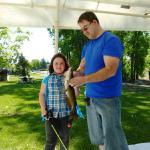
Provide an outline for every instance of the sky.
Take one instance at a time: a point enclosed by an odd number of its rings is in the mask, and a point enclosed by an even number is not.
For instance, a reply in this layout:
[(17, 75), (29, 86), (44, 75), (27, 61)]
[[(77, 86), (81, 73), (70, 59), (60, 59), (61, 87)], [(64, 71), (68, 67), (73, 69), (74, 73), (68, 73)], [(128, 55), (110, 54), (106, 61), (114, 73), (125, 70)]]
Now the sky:
[(22, 28), (23, 31), (29, 31), (31, 34), (29, 38), (29, 41), (25, 41), (23, 45), (22, 46), (21, 51), (27, 60), (28, 59), (30, 62), (33, 59), (37, 59), (41, 60), (43, 58), (47, 61), (51, 62), (50, 61), (50, 60), (54, 54), (54, 45), (52, 44), (52, 40), (49, 36), (48, 32), (46, 28)]

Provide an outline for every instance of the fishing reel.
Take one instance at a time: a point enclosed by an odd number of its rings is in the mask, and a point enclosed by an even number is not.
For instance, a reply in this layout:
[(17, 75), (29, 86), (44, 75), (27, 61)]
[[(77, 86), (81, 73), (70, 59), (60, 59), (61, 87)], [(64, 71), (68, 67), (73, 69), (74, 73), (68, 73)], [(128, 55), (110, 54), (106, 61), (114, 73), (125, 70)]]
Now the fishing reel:
[(45, 115), (40, 116), (42, 117), (42, 121), (49, 120), (53, 118), (53, 114), (52, 110), (47, 111), (47, 114)]
[(51, 108), (49, 111), (48, 109), (46, 116), (45, 114), (46, 119), (50, 120), (51, 119), (53, 118), (53, 112)]

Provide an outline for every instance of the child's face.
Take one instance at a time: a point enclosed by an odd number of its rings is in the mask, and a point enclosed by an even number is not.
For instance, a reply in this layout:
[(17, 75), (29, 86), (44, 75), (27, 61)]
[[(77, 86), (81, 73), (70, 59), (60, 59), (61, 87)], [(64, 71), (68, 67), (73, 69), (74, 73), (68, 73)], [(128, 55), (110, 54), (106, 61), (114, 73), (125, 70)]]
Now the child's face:
[(53, 68), (55, 73), (58, 74), (62, 74), (64, 72), (65, 68), (65, 63), (63, 59), (59, 57), (58, 57), (54, 59), (53, 64)]

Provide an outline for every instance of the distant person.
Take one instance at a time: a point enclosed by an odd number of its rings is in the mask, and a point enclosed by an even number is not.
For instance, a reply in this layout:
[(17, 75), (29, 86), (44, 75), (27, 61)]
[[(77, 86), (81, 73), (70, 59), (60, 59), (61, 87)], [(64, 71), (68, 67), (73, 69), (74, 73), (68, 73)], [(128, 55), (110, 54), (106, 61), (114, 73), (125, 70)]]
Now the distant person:
[(25, 84), (28, 80), (27, 76), (23, 76), (23, 81)]
[(90, 40), (84, 45), (82, 53), (82, 59), (78, 69), (75, 73), (75, 78), (71, 79), (70, 84), (77, 87), (81, 85), (86, 84), (86, 96), (87, 106), (86, 104), (87, 112), (87, 117), (88, 127), (91, 143), (98, 145), (100, 150), (128, 150), (128, 145), (121, 124), (121, 110), (120, 101), (119, 97), (121, 96), (122, 84), (122, 69), (121, 60), (123, 53), (124, 48), (123, 45), (118, 37), (114, 35), (109, 32), (103, 30), (96, 15), (92, 12), (88, 12), (82, 13), (78, 20), (78, 23), (84, 35)]
[(57, 142), (58, 138), (51, 125), (53, 125), (56, 130), (58, 133), (63, 143), (60, 146), (60, 150), (65, 150), (64, 146), (62, 145), (64, 144), (67, 149), (69, 146), (69, 133), (70, 129), (68, 126), (69, 117), (70, 113), (70, 110), (67, 104), (65, 99), (64, 80), (64, 72), (68, 70), (69, 66), (67, 60), (63, 54), (59, 53), (56, 53), (51, 60), (51, 62), (49, 68), (49, 75), (42, 80), (41, 89), (40, 88), (39, 98), (39, 102), (41, 107), (41, 111), (42, 115), (46, 117), (47, 117), (49, 114), (51, 118), (46, 120), (45, 124), (46, 138), (45, 150), (54, 150)]

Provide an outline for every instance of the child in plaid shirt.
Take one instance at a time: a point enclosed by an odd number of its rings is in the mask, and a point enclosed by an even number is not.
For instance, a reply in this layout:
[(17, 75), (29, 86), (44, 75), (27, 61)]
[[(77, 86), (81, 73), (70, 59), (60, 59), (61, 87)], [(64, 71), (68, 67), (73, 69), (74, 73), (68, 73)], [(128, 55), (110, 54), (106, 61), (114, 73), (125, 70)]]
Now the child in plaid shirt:
[[(39, 101), (41, 108), (41, 112), (43, 116), (46, 116), (50, 111), (52, 116), (52, 118), (50, 119), (46, 119), (45, 123), (46, 139), (45, 150), (54, 150), (58, 139), (51, 125), (53, 125), (58, 133), (61, 139), (65, 146), (66, 147), (68, 148), (69, 144), (69, 132), (70, 128), (67, 127), (68, 122), (70, 113), (70, 110), (66, 102), (66, 96), (64, 86), (64, 72), (68, 70), (69, 66), (67, 60), (63, 54), (59, 53), (56, 53), (51, 60), (51, 62), (49, 68), (49, 75), (42, 80), (41, 87), (39, 95)], [(65, 150), (62, 144), (60, 146), (60, 150)]]

